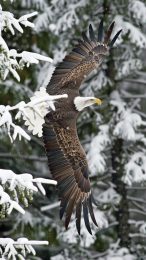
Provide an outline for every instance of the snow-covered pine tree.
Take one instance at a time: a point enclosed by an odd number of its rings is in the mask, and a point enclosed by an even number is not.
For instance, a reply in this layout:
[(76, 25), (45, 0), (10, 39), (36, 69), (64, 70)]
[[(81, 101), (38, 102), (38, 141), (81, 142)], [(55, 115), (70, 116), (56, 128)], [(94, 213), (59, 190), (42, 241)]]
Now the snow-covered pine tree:
[[(94, 194), (99, 206), (96, 210), (96, 216), (99, 226), (99, 230), (95, 229), (95, 236), (89, 236), (82, 227), (82, 235), (80, 239), (75, 232), (75, 226), (73, 221), (69, 230), (65, 233), (63, 225), (59, 222), (57, 197), (47, 188), (48, 199), (46, 203), (51, 205), (42, 207), (42, 212), (38, 213), (41, 204), (39, 199), (37, 205), (33, 205), (32, 211), (36, 213), (33, 222), (30, 213), (26, 222), (22, 218), (17, 221), (18, 232), (26, 234), (32, 230), (31, 235), (36, 238), (39, 232), (39, 238), (44, 240), (49, 236), (51, 244), (49, 248), (50, 252), (43, 251), (42, 259), (48, 259), (48, 254), (52, 255), (51, 259), (104, 259), (108, 260), (117, 257), (121, 259), (144, 259), (145, 251), (144, 241), (145, 235), (145, 224), (144, 220), (145, 210), (144, 194), (145, 189), (144, 185), (146, 165), (145, 160), (145, 93), (144, 89), (145, 79), (145, 65), (143, 57), (146, 40), (144, 29), (146, 11), (145, 0), (122, 1), (96, 0), (91, 1), (85, 0), (74, 0), (68, 1), (53, 0), (49, 3), (43, 0), (14, 1), (16, 15), (26, 14), (26, 10), (40, 12), (35, 20), (36, 30), (32, 35), (27, 37), (27, 44), (23, 38), (20, 46), (26, 45), (29, 51), (43, 50), (38, 52), (42, 54), (47, 53), (53, 57), (56, 63), (61, 60), (81, 36), (81, 33), (91, 22), (95, 30), (103, 17), (105, 27), (115, 19), (117, 26), (114, 30), (123, 29), (123, 34), (116, 47), (110, 53), (100, 70), (93, 72), (86, 80), (82, 87), (82, 95), (93, 94), (103, 99), (103, 105), (99, 108), (90, 108), (83, 112), (78, 121), (78, 131), (83, 144), (86, 150), (90, 168)], [(14, 167), (32, 170), (36, 173), (40, 170), (46, 178), (48, 170), (44, 167), (45, 155), (40, 140), (34, 136), (25, 155), (25, 164), (20, 157), (20, 162), (17, 166), (12, 156), (6, 161)], [(31, 71), (31, 75), (26, 71), (22, 75), (21, 90), (27, 99), (31, 88), (33, 91), (47, 84), (52, 68), (46, 64)], [(6, 82), (7, 96), (16, 99), (16, 91), (18, 84), (14, 83), (14, 89), (11, 82)], [(15, 153), (22, 155), (24, 150), (17, 143)], [(5, 148), (2, 155), (4, 165), (6, 165), (5, 158)], [(11, 225), (9, 232), (15, 233)], [(29, 160), (27, 153), (31, 155)], [(37, 164), (35, 159), (39, 160)]]
[[(8, 169), (8, 164), (3, 164), (3, 158), (7, 158), (6, 153), (4, 155), (1, 149), (1, 156), (2, 160), (0, 167), (4, 167), (6, 169), (0, 169), (0, 218), (1, 222), (0, 253), (0, 259), (12, 259), (14, 260), (19, 259), (24, 260), (29, 257), (28, 254), (32, 254), (35, 258), (36, 253), (32, 245), (48, 245), (48, 241), (30, 240), (19, 233), (15, 236), (15, 240), (11, 237), (11, 233), (4, 227), (3, 219), (10, 221), (10, 215), (14, 209), (19, 213), (25, 215), (24, 220), (29, 219), (22, 206), (28, 207), (29, 203), (33, 200), (34, 193), (41, 191), (42, 195), (47, 195), (42, 184), (50, 184), (57, 185), (56, 181), (42, 178), (35, 178), (29, 173), (15, 174), (12, 170)], [(12, 106), (9, 105), (9, 98), (7, 101), (6, 96), (7, 90), (3, 92), (4, 98), (3, 105), (0, 105), (0, 124), (1, 140), (3, 137), (5, 143), (8, 135), (9, 140), (7, 141), (12, 145), (18, 137), (20, 142), (22, 137), (26, 140), (26, 144), (31, 139), (27, 132), (21, 127), (17, 121), (22, 117), (29, 130), (32, 130), (34, 134), (41, 135), (42, 129), (42, 125), (44, 122), (44, 117), (49, 111), (51, 109), (55, 110), (54, 103), (56, 99), (63, 98), (67, 98), (67, 95), (63, 95), (51, 96), (47, 94), (45, 88), (40, 88), (31, 98), (31, 100), (27, 103), (23, 100), (19, 100), (19, 103)], [(25, 66), (29, 67), (30, 64), (38, 64), (40, 59), (42, 61), (52, 62), (51, 58), (32, 52), (24, 51), (18, 52), (17, 48), (10, 49), (5, 39), (4, 31), (10, 31), (13, 36), (16, 30), (23, 34), (23, 26), (33, 28), (34, 24), (28, 19), (38, 14), (36, 12), (25, 14), (18, 18), (15, 18), (13, 13), (3, 10), (0, 3), (0, 79), (4, 80), (8, 77), (10, 81), (13, 79), (9, 78), (9, 73), (18, 81), (20, 81), (20, 77), (18, 71), (23, 70)], [(14, 231), (21, 218), (15, 216), (18, 221), (12, 221), (12, 228)], [(6, 89), (7, 85), (5, 81), (2, 86)], [(8, 152), (7, 154), (13, 157), (13, 154)], [(9, 233), (10, 237), (6, 237)], [(3, 142), (1, 147), (3, 149)], [(13, 118), (15, 114), (15, 119)], [(14, 215), (12, 215), (13, 220)], [(18, 159), (17, 157), (16, 163)]]
[[(145, 108), (142, 109), (141, 97), (143, 97), (144, 90), (143, 85), (139, 86), (141, 77), (144, 77), (144, 61), (141, 54), (145, 55), (146, 39), (144, 32), (144, 16), (146, 13), (146, 7), (143, 1), (132, 1), (124, 3), (120, 1), (113, 6), (109, 1), (103, 1), (103, 12), (106, 21), (114, 14), (117, 27), (121, 26), (124, 32), (117, 48), (112, 50), (109, 57), (104, 70), (104, 76), (101, 77), (101, 94), (106, 102), (103, 109), (97, 112), (97, 118), (99, 126), (99, 132), (93, 139), (88, 149), (89, 165), (96, 181), (96, 173), (102, 174), (100, 182), (97, 178), (97, 187), (99, 184), (99, 189), (97, 189), (97, 200), (102, 206), (108, 219), (109, 223), (105, 233), (99, 232), (98, 242), (106, 235), (106, 240), (109, 245), (108, 238), (114, 235), (117, 241), (114, 245), (110, 243), (109, 249), (105, 255), (109, 255), (106, 259), (111, 259), (112, 256), (121, 259), (128, 257), (135, 259), (143, 258), (145, 254), (145, 248), (143, 241), (145, 234), (144, 228), (145, 224), (144, 220), (145, 210), (145, 205), (139, 206), (138, 201), (144, 202), (144, 195), (140, 199), (141, 193), (137, 191), (140, 189), (144, 191), (145, 169), (145, 139), (144, 128), (146, 124), (144, 112)], [(100, 71), (95, 77), (95, 81), (91, 81), (93, 92), (98, 93), (98, 88), (100, 87), (99, 80), (97, 82), (97, 92), (94, 87), (96, 80), (100, 78)], [(132, 85), (131, 86), (130, 82), (136, 83)], [(109, 9), (109, 14), (105, 11)], [(85, 86), (85, 93), (87, 89)]]

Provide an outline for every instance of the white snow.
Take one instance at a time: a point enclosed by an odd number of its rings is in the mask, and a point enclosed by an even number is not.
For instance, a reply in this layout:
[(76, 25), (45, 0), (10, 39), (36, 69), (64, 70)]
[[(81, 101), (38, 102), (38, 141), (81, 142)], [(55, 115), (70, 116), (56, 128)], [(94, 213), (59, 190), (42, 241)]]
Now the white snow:
[(143, 152), (135, 152), (131, 157), (129, 161), (125, 166), (125, 177), (124, 175), (123, 180), (126, 184), (131, 185), (134, 183), (138, 183), (142, 182), (146, 180), (146, 154)]
[[(49, 259), (54, 260), (64, 260), (64, 256), (60, 254), (53, 256)], [(69, 260), (71, 260), (71, 258), (66, 258)]]
[(18, 238), (15, 242), (13, 239), (9, 238), (0, 238), (0, 251), (2, 255), (3, 258), (1, 259), (10, 259), (17, 260), (18, 258), (22, 260), (25, 260), (26, 258), (26, 254), (29, 254), (36, 255), (36, 253), (32, 245), (48, 245), (48, 241), (38, 241), (28, 240), (28, 239), (24, 237), (20, 237), (22, 238)]
[[(0, 204), (7, 204), (8, 208), (8, 214), (11, 214), (13, 208), (20, 212), (20, 213), (24, 214), (25, 212), (22, 207), (18, 204), (19, 200), (19, 194), (17, 191), (17, 187), (18, 187), (24, 191), (25, 189), (29, 190), (33, 192), (38, 192), (38, 190), (44, 195), (46, 194), (44, 189), (42, 185), (43, 183), (46, 184), (51, 184), (56, 185), (57, 183), (56, 181), (42, 178), (33, 178), (33, 176), (32, 175), (27, 173), (19, 174), (19, 175), (10, 170), (0, 169), (0, 184), (1, 182), (0, 189)], [(11, 191), (15, 191), (15, 200), (17, 201), (12, 200), (9, 195), (8, 192), (5, 192), (3, 186), (7, 183), (9, 186), (9, 190)]]
[(139, 230), (139, 232), (146, 235), (146, 222), (144, 222), (144, 223), (140, 225)]
[(16, 118), (20, 118), (21, 114), (25, 123), (26, 127), (27, 126), (29, 131), (32, 131), (33, 135), (38, 135), (40, 138), (42, 135), (42, 125), (45, 123), (44, 118), (46, 115), (50, 110), (50, 109), (55, 110), (55, 105), (54, 107), (55, 100), (62, 98), (67, 98), (67, 95), (60, 95), (52, 96), (47, 93), (45, 88), (43, 87), (41, 87), (39, 91), (35, 92), (33, 97), (31, 97), (31, 101), (26, 104), (23, 103), (21, 107), (19, 108), (19, 112), (17, 113)]
[(87, 158), (89, 166), (90, 171), (92, 176), (97, 174), (98, 173), (103, 174), (105, 170), (106, 164), (105, 158), (103, 153), (105, 149), (110, 143), (109, 132), (108, 134), (109, 129), (108, 125), (102, 125), (100, 126), (99, 127), (99, 132), (97, 136), (93, 137), (91, 142), (89, 148), (87, 155)]
[(47, 211), (54, 208), (59, 207), (60, 203), (61, 202), (56, 201), (58, 202), (52, 203), (52, 204), (41, 207), (41, 211)]
[[(45, 88), (41, 87), (39, 91), (35, 92), (33, 97), (31, 97), (31, 101), (27, 103), (23, 101), (19, 103), (14, 106), (5, 106), (1, 105), (0, 108), (0, 127), (2, 126), (6, 128), (11, 141), (12, 143), (17, 137), (18, 135), (20, 141), (22, 137), (26, 138), (29, 142), (30, 136), (19, 126), (14, 123), (11, 115), (10, 111), (14, 110), (18, 110), (17, 115), (16, 113), (15, 119), (20, 119), (22, 115), (22, 117), (25, 122), (25, 124), (28, 128), (28, 130), (33, 132), (34, 135), (38, 135), (40, 138), (42, 135), (42, 126), (45, 121), (44, 120), (45, 115), (51, 110), (49, 109), (55, 110), (55, 105), (54, 107), (55, 100), (62, 98), (67, 98), (66, 94), (62, 95), (58, 95), (52, 96), (47, 93)], [(10, 132), (10, 129), (13, 129), (13, 133)]]
[(33, 29), (34, 25), (34, 24), (28, 21), (28, 18), (35, 16), (39, 13), (35, 12), (21, 16), (19, 19), (14, 18), (14, 15), (11, 13), (7, 11), (3, 11), (2, 14), (2, 30), (5, 30), (3, 29), (8, 28), (12, 34), (13, 36), (15, 33), (14, 28), (18, 30), (21, 33), (23, 33), (23, 28), (22, 30), (21, 24), (22, 24), (26, 27), (32, 27)]
[(78, 243), (79, 239), (80, 239), (80, 246), (87, 247), (87, 248), (94, 243), (95, 239), (95, 235), (97, 231), (98, 230), (108, 227), (108, 223), (106, 218), (103, 212), (95, 208), (94, 207), (94, 211), (95, 217), (98, 225), (98, 229), (91, 221), (90, 227), (91, 226), (93, 235), (91, 236), (88, 232), (85, 226), (85, 224), (82, 216), (81, 221), (81, 237), (79, 237), (79, 236), (76, 231), (76, 226), (74, 216), (73, 216), (72, 220), (69, 225), (69, 227), (67, 231), (64, 231), (64, 227), (62, 233), (60, 230), (58, 238), (59, 236), (63, 241), (68, 243), (70, 244), (74, 244)]
[[(65, 11), (64, 8), (64, 0), (62, 1), (60, 0), (58, 1), (59, 0), (51, 1), (51, 6), (49, 6), (45, 7), (42, 13), (37, 17), (35, 21), (36, 29), (39, 33), (42, 30), (47, 29), (49, 28), (55, 35), (59, 35), (60, 31), (65, 31), (69, 28), (72, 28), (73, 24), (79, 24), (79, 21), (77, 13), (77, 9), (85, 6), (88, 4), (88, 0), (82, 0), (78, 1), (66, 2), (67, 7)], [(57, 16), (57, 24), (55, 21)], [(50, 24), (50, 18), (52, 22)], [(60, 17), (60, 13), (62, 14)]]
[(141, 126), (146, 124), (146, 122), (142, 120), (141, 116), (136, 113), (133, 113), (130, 108), (126, 108), (125, 104), (123, 101), (117, 100), (119, 101), (113, 100), (110, 101), (110, 102), (112, 106), (113, 106), (117, 107), (118, 111), (116, 115), (116, 123), (113, 130), (113, 134), (118, 137), (128, 141), (136, 141), (138, 137), (137, 136), (138, 128)]
[(124, 17), (120, 16), (122, 15), (118, 15), (114, 18), (116, 25), (116, 27), (122, 28), (122, 32), (124, 36), (125, 33), (126, 35), (128, 31), (129, 33), (129, 35), (128, 36), (130, 41), (134, 44), (140, 48), (142, 48), (146, 47), (146, 38), (145, 34), (142, 33), (140, 29), (135, 26), (131, 23), (127, 21), (124, 20)]
[(57, 183), (56, 181), (42, 178), (33, 178), (33, 176), (32, 175), (27, 173), (19, 174), (19, 175), (14, 173), (13, 171), (9, 170), (0, 169), (0, 179), (2, 184), (6, 184), (4, 183), (9, 182), (11, 191), (12, 190), (15, 189), (16, 186), (18, 185), (34, 191), (38, 191), (37, 187), (33, 185), (35, 184), (33, 183), (39, 184), (43, 183), (46, 184), (51, 184), (56, 185)]
[(7, 192), (6, 193), (1, 185), (0, 186), (0, 205), (5, 204), (7, 204), (9, 206), (8, 209), (7, 213), (10, 214), (12, 211), (14, 209), (21, 213), (22, 214), (26, 213), (25, 212), (23, 209), (16, 201), (12, 200), (11, 199)]
[[(28, 141), (30, 140), (30, 136), (19, 126), (13, 123), (11, 114), (10, 114), (9, 110), (12, 110), (10, 106), (0, 106), (0, 127), (2, 127), (2, 126), (6, 128), (11, 141), (12, 143), (16, 138), (18, 135), (20, 141), (21, 139), (22, 136), (28, 140)], [(13, 133), (10, 132), (11, 127), (13, 129)]]
[(120, 247), (119, 244), (120, 240), (118, 239), (115, 243), (111, 243), (110, 246), (111, 247), (107, 250), (107, 254), (103, 257), (100, 257), (97, 259), (102, 260), (136, 260), (137, 258), (137, 257), (129, 252), (128, 248), (124, 247)]
[(130, 1), (129, 2), (129, 10), (132, 14), (135, 19), (135, 20), (139, 20), (140, 22), (145, 23), (146, 11), (146, 6), (142, 1), (136, 0), (132, 0)]
[(120, 63), (120, 66), (117, 74), (117, 78), (122, 78), (124, 76), (128, 75), (137, 70), (140, 70), (142, 67), (142, 61), (138, 59), (130, 58), (129, 59), (124, 61)]
[(23, 33), (23, 29), (22, 26), (34, 28), (34, 23), (33, 23), (27, 20), (32, 17), (37, 15), (37, 12), (35, 12), (21, 16), (19, 19), (16, 19), (13, 14), (7, 11), (2, 11), (2, 8), (0, 4), (0, 46), (2, 50), (1, 49), (0, 64), (0, 70), (1, 78), (5, 80), (9, 73), (10, 72), (14, 77), (18, 81), (20, 81), (20, 77), (17, 71), (18, 70), (23, 69), (24, 66), (28, 66), (31, 64), (38, 64), (40, 60), (43, 61), (52, 62), (52, 60), (50, 57), (46, 57), (42, 55), (35, 53), (24, 51), (22, 53), (18, 53), (16, 49), (9, 49), (5, 40), (3, 39), (2, 34), (3, 30), (7, 29), (10, 30), (11, 34), (14, 35), (15, 33), (15, 29), (21, 33)]
[(113, 187), (109, 187), (108, 189), (102, 192), (98, 195), (97, 201), (103, 204), (105, 204), (118, 205), (120, 201), (120, 196), (115, 190)]

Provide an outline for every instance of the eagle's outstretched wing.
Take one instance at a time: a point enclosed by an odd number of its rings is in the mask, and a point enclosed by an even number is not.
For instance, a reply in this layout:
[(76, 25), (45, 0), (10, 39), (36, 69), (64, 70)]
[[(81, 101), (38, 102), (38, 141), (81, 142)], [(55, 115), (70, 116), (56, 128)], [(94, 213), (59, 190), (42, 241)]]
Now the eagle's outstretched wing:
[(110, 37), (114, 27), (114, 22), (110, 25), (103, 39), (103, 22), (101, 21), (98, 31), (98, 38), (96, 38), (92, 27), (90, 23), (89, 30), (89, 34), (90, 38), (89, 39), (85, 33), (82, 34), (84, 40), (79, 40), (79, 44), (74, 48), (70, 54), (66, 56), (62, 62), (57, 66), (54, 72), (47, 88), (47, 92), (52, 95), (58, 94), (67, 93), (67, 89), (68, 87), (73, 89), (78, 90), (85, 76), (89, 74), (92, 70), (100, 65), (103, 59), (108, 53), (109, 48), (112, 47), (121, 32), (121, 30), (117, 32), (117, 33), (114, 37), (110, 43)]
[(49, 167), (54, 179), (58, 181), (58, 189), (61, 202), (60, 209), (60, 219), (65, 215), (65, 227), (68, 227), (74, 207), (76, 211), (76, 224), (79, 235), (80, 233), (80, 229), (81, 211), (83, 206), (83, 214), (86, 227), (90, 234), (91, 230), (89, 220), (89, 214), (94, 224), (98, 226), (93, 211), (92, 204), (93, 200), (90, 187), (89, 172), (85, 153), (78, 138), (76, 124), (77, 113), (73, 106), (73, 99), (77, 94), (80, 85), (85, 76), (97, 66), (100, 64), (103, 58), (107, 53), (109, 47), (113, 45), (121, 31), (121, 30), (117, 33), (110, 43), (109, 42), (111, 34), (113, 29), (114, 23), (111, 24), (102, 42), (103, 27), (101, 21), (99, 28), (98, 37), (97, 41), (96, 39), (91, 24), (89, 27), (89, 31), (90, 39), (83, 33), (83, 40), (79, 42), (78, 46), (68, 55), (67, 55), (62, 63), (58, 65), (52, 77), (47, 89), (48, 93), (53, 95), (65, 93), (68, 94), (68, 102), (60, 101), (56, 105), (56, 111), (48, 113), (45, 119), (45, 123), (43, 126), (43, 137), (47, 154)]
[(43, 127), (43, 137), (45, 144), (46, 151), (50, 170), (54, 178), (58, 183), (59, 196), (61, 200), (60, 211), (60, 218), (62, 218), (65, 212), (66, 215), (65, 220), (65, 226), (67, 230), (74, 207), (76, 208), (76, 224), (79, 235), (80, 233), (80, 229), (81, 211), (83, 205), (83, 214), (86, 227), (88, 231), (92, 234), (89, 222), (88, 211), (89, 211), (91, 218), (95, 225), (97, 225), (93, 211), (92, 204), (92, 193), (91, 195), (89, 176), (88, 167), (85, 153), (79, 141), (76, 130), (76, 127), (71, 128), (71, 127), (66, 128), (62, 127), (56, 122), (53, 123), (53, 115), (48, 114), (46, 118), (45, 123)]

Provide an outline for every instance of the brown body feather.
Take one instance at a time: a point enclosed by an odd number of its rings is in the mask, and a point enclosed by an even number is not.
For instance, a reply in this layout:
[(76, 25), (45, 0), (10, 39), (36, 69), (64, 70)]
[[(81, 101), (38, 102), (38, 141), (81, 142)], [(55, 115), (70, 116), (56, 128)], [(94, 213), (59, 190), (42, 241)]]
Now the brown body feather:
[[(94, 224), (97, 225), (92, 206), (92, 200), (89, 177), (89, 172), (85, 153), (78, 138), (76, 126), (76, 120), (79, 113), (75, 108), (74, 103), (74, 98), (79, 96), (79, 87), (85, 76), (91, 72), (95, 67), (99, 66), (102, 61), (104, 56), (108, 54), (108, 46), (114, 23), (112, 23), (106, 34), (103, 42), (99, 42), (96, 40), (91, 24), (89, 27), (90, 40), (84, 33), (83, 38), (70, 54), (66, 56), (63, 62), (58, 65), (47, 88), (48, 93), (52, 95), (67, 93), (69, 97), (65, 100), (60, 100), (55, 103), (56, 111), (48, 113), (45, 119), (45, 123), (43, 127), (43, 137), (47, 154), (49, 167), (54, 179), (58, 182), (59, 197), (61, 201), (60, 208), (60, 219), (65, 215), (65, 226), (67, 229), (74, 208), (76, 208), (76, 224), (79, 235), (80, 231), (81, 212), (83, 206), (83, 214), (86, 227), (90, 234), (91, 232), (92, 234), (89, 222), (89, 213)], [(99, 27), (98, 39), (102, 39), (102, 22)], [(118, 32), (112, 41), (112, 45), (118, 36), (120, 32)]]

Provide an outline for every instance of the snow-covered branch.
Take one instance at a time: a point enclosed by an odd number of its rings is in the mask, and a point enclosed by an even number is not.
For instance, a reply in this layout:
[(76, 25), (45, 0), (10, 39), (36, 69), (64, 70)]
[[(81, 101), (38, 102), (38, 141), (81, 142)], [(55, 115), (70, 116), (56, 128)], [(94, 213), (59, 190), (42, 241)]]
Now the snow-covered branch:
[(99, 127), (99, 131), (98, 135), (93, 138), (90, 145), (89, 150), (87, 154), (87, 157), (89, 165), (90, 170), (92, 174), (92, 176), (94, 176), (98, 173), (96, 172), (104, 173), (105, 168), (106, 166), (106, 162), (103, 153), (104, 149), (110, 144), (109, 131), (109, 127), (106, 125), (102, 125)]
[(25, 260), (27, 255), (29, 254), (36, 255), (35, 249), (31, 246), (34, 245), (48, 245), (48, 241), (40, 241), (28, 240), (27, 238), (23, 237), (22, 238), (18, 238), (15, 242), (13, 239), (9, 238), (0, 238), (0, 257), (3, 257), (1, 259), (5, 260), (7, 259), (11, 259), (15, 260), (19, 258), (21, 260)]
[(136, 141), (140, 138), (141, 140), (142, 136), (139, 136), (138, 132), (138, 128), (141, 126), (145, 126), (146, 124), (146, 122), (142, 120), (141, 116), (136, 113), (133, 113), (130, 108), (127, 108), (125, 103), (121, 100), (111, 100), (111, 105), (117, 108), (118, 111), (117, 112), (115, 116), (116, 118), (116, 122), (117, 122), (114, 127), (113, 134), (114, 132), (114, 135), (127, 141)]
[(26, 206), (28, 206), (29, 202), (33, 199), (33, 192), (37, 192), (40, 191), (44, 196), (45, 194), (45, 189), (44, 189), (42, 184), (51, 184), (56, 185), (57, 183), (56, 181), (42, 178), (33, 178), (32, 174), (25, 173), (17, 175), (13, 171), (9, 170), (0, 169), (0, 197), (1, 213), (0, 211), (1, 218), (5, 217), (6, 215), (11, 213), (13, 209), (15, 209), (21, 213), (24, 214), (25, 212), (23, 208), (19, 205), (19, 202), (21, 202)]
[[(115, 20), (116, 26), (116, 27), (121, 28), (122, 28), (123, 32), (123, 34), (128, 34), (128, 37), (131, 43), (136, 45), (137, 47), (141, 48), (145, 48), (146, 46), (146, 37), (144, 33), (138, 28), (129, 22), (124, 20), (124, 17), (120, 15), (117, 15), (114, 20)], [(145, 9), (146, 11), (146, 8)]]
[[(30, 136), (19, 126), (14, 123), (13, 124), (12, 117), (12, 116), (9, 111), (12, 110), (10, 106), (8, 106), (0, 105), (0, 127), (2, 126), (6, 127), (9, 136), (12, 143), (16, 138), (18, 134), (19, 138), (20, 141), (22, 136), (28, 140), (30, 140)], [(13, 129), (13, 133), (12, 135), (11, 129)]]
[(113, 187), (109, 187), (108, 189), (102, 192), (98, 195), (98, 197), (97, 201), (103, 204), (107, 204), (110, 205), (108, 204), (114, 205), (118, 205), (120, 200), (121, 199), (119, 194), (117, 193)]
[(136, 182), (139, 183), (146, 180), (146, 157), (145, 153), (141, 152), (137, 152), (132, 155), (129, 161), (125, 166), (125, 173), (126, 171), (124, 178), (123, 176), (123, 181), (129, 185), (131, 185)]
[(2, 11), (2, 17), (1, 22), (2, 22), (1, 26), (1, 30), (6, 30), (6, 29), (10, 30), (13, 36), (15, 33), (14, 28), (20, 32), (21, 33), (23, 33), (23, 29), (21, 25), (25, 25), (23, 26), (28, 27), (34, 28), (36, 26), (31, 22), (27, 20), (32, 17), (37, 15), (38, 13), (39, 12), (35, 12), (21, 16), (19, 19), (16, 19), (13, 14), (7, 11)]
[(41, 211), (47, 211), (57, 207), (59, 207), (60, 203), (61, 202), (54, 202), (56, 203), (52, 203), (52, 204), (41, 207)]
[(138, 0), (131, 0), (133, 1), (129, 1), (129, 9), (135, 19), (139, 20), (140, 22), (145, 23), (146, 11), (146, 7), (145, 3), (142, 2)]
[(120, 247), (120, 239), (118, 239), (115, 243), (111, 243), (110, 247), (107, 251), (107, 254), (105, 258), (105, 256), (101, 257), (99, 257), (99, 260), (105, 260), (103, 259), (110, 260), (116, 259), (119, 260), (136, 260), (135, 256), (131, 254), (129, 249), (126, 247)]
[(52, 59), (48, 57), (35, 53), (24, 51), (22, 53), (18, 53), (17, 50), (13, 49), (9, 50), (7, 44), (4, 39), (0, 36), (0, 47), (1, 53), (0, 66), (1, 76), (4, 81), (8, 75), (9, 71), (18, 81), (20, 81), (20, 77), (16, 70), (22, 70), (26, 64), (27, 66), (27, 67), (31, 64), (38, 64), (40, 59), (42, 61), (52, 62)]
[[(26, 103), (23, 101), (14, 106), (7, 106), (1, 105), (0, 108), (0, 126), (2, 126), (6, 127), (9, 136), (12, 143), (16, 138), (18, 136), (20, 141), (22, 136), (23, 137), (30, 141), (30, 136), (19, 126), (14, 123), (10, 112), (14, 110), (18, 110), (17, 115), (16, 113), (15, 119), (20, 119), (21, 115), (26, 124), (24, 125), (28, 126), (28, 129), (32, 131), (35, 136), (36, 133), (40, 137), (42, 134), (42, 125), (44, 122), (44, 116), (48, 113), (50, 109), (55, 110), (55, 108), (54, 104), (55, 100), (62, 98), (67, 98), (67, 94), (61, 95), (52, 96), (47, 93), (45, 88), (41, 87), (39, 91), (35, 92), (34, 96), (32, 97), (30, 102)], [(10, 129), (13, 129), (13, 133), (11, 133)]]
[(3, 11), (1, 5), (0, 6), (0, 50), (1, 54), (0, 61), (0, 75), (3, 80), (5, 80), (9, 73), (9, 72), (19, 81), (20, 81), (20, 77), (16, 70), (18, 70), (22, 69), (26, 64), (27, 68), (30, 64), (38, 64), (40, 60), (43, 61), (52, 62), (52, 59), (48, 57), (35, 53), (24, 51), (22, 53), (18, 53), (16, 49), (9, 49), (9, 48), (6, 42), (2, 36), (2, 31), (8, 29), (14, 36), (15, 32), (14, 29), (15, 29), (21, 33), (23, 33), (23, 29), (22, 26), (34, 28), (34, 24), (32, 22), (28, 21), (28, 19), (37, 15), (37, 12), (35, 12), (21, 16), (19, 19), (14, 18), (14, 16), (12, 13)]

